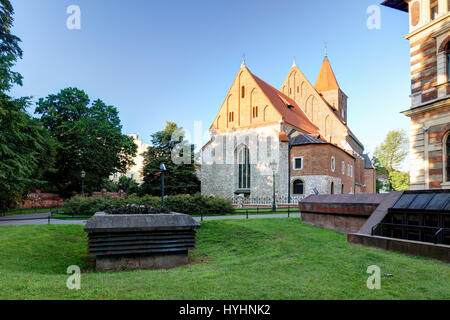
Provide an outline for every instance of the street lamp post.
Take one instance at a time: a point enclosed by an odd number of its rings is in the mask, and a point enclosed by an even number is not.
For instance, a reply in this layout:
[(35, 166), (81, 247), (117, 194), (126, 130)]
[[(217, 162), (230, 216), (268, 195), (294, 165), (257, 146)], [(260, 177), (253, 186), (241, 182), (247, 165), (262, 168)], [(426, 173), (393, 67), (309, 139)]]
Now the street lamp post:
[(84, 196), (84, 181), (86, 176), (86, 172), (83, 170), (81, 171), (82, 187), (82, 196)]
[(276, 197), (275, 180), (275, 173), (277, 168), (277, 164), (275, 162), (271, 162), (273, 163), (270, 163), (270, 168), (272, 169), (273, 177), (273, 204), (272, 209), (275, 213), (277, 209), (276, 206)]
[(160, 164), (161, 176), (161, 207), (164, 208), (164, 204), (165, 190), (165, 172), (167, 171), (166, 167), (164, 163), (162, 163)]

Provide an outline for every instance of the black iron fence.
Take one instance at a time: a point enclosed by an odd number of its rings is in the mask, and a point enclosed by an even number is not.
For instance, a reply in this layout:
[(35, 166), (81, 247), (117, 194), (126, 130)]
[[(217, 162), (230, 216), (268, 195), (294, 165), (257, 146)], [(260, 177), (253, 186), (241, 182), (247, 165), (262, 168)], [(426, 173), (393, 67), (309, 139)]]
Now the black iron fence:
[(375, 235), (388, 237), (402, 239), (433, 243), (436, 244), (450, 244), (450, 228), (436, 227), (416, 225), (400, 224), (383, 222), (374, 226), (371, 231), (371, 235)]
[[(248, 197), (235, 195), (230, 199), (232, 202), (234, 207), (238, 208), (253, 207), (258, 207), (262, 208), (267, 207), (272, 207), (274, 200), (273, 196), (261, 197)], [(298, 203), (306, 197), (304, 196), (294, 196), (290, 197), (286, 196), (275, 196), (275, 203), (276, 207), (298, 207)]]

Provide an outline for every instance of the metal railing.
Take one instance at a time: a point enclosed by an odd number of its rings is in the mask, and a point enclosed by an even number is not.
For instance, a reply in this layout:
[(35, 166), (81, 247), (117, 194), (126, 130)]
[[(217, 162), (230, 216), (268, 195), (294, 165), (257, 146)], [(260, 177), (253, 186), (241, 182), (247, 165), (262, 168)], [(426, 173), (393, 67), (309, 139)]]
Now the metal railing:
[[(263, 197), (242, 197), (235, 195), (230, 199), (234, 206), (239, 206), (245, 207), (247, 206), (252, 207), (256, 206), (261, 207), (273, 206), (273, 196)], [(295, 196), (291, 197), (283, 196), (276, 196), (275, 201), (277, 207), (288, 206), (298, 206), (299, 201), (303, 200), (306, 196)]]
[[(402, 233), (402, 238), (398, 239), (404, 239), (409, 240), (404, 236), (408, 230), (415, 229), (420, 230), (418, 231), (427, 230), (431, 231), (437, 230), (433, 235), (433, 243), (435, 244), (444, 242), (443, 240), (439, 241), (439, 236), (445, 234), (443, 233), (450, 232), (450, 228), (436, 227), (427, 226), (413, 225), (403, 224), (387, 223), (379, 223), (372, 227), (371, 231), (371, 235), (374, 236), (378, 235), (379, 236), (386, 236), (382, 234), (378, 234), (379, 228), (381, 226), (385, 226), (399, 229)], [(429, 241), (422, 241), (425, 242), (431, 242)], [(392, 232), (392, 229), (388, 230)], [(420, 240), (421, 241), (424, 239)]]

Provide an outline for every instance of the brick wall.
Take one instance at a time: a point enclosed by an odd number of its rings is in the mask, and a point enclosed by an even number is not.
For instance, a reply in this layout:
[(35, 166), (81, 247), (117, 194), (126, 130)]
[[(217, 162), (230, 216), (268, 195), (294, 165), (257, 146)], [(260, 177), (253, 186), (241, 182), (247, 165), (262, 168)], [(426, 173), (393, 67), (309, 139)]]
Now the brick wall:
[[(341, 183), (344, 184), (344, 193), (349, 193), (352, 189), (354, 193), (355, 158), (354, 158), (345, 152), (334, 146), (329, 144), (310, 144), (312, 145), (294, 146), (291, 150), (291, 176), (301, 176), (310, 175), (335, 177), (341, 179)], [(293, 161), (295, 157), (303, 157), (303, 170), (295, 170), (293, 166)], [(348, 167), (349, 165), (353, 166), (353, 177), (348, 176)], [(333, 173), (331, 167), (331, 159), (334, 155), (335, 159), (335, 169)], [(342, 174), (342, 161), (345, 165), (344, 174)], [(336, 186), (337, 190), (340, 192), (340, 186)]]

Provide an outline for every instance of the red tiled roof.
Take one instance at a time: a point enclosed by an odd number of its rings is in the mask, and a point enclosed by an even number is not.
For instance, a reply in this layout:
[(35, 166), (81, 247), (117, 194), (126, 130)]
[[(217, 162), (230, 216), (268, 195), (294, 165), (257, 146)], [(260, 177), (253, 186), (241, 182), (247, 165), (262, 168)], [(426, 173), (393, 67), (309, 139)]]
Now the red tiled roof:
[(302, 109), (299, 107), (295, 101), (267, 83), (254, 75), (250, 72), (253, 77), (261, 89), (276, 109), (281, 115), (284, 121), (308, 133), (313, 134), (319, 134), (319, 130), (308, 118)]

